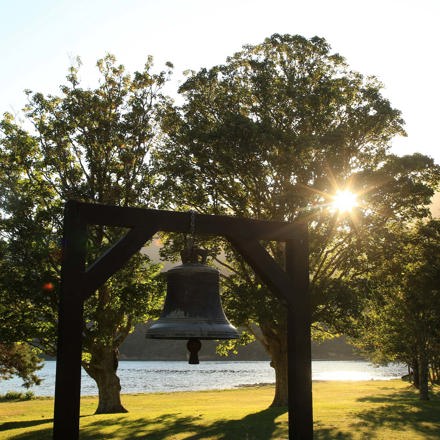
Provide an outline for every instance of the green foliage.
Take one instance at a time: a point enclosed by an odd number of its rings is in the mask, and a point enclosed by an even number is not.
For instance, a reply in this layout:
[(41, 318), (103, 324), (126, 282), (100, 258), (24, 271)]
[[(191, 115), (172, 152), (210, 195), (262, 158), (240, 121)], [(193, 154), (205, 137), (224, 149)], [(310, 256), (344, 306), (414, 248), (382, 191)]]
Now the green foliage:
[[(29, 102), (24, 111), (24, 122), (6, 113), (0, 123), (0, 265), (0, 298), (2, 333), (7, 341), (27, 341), (35, 339), (45, 352), (54, 355), (61, 258), (63, 206), (67, 199), (124, 206), (154, 206), (155, 183), (156, 178), (151, 168), (151, 152), (160, 135), (157, 123), (157, 110), (166, 100), (161, 91), (170, 74), (170, 64), (166, 72), (152, 73), (152, 58), (148, 59), (143, 70), (129, 75), (111, 54), (97, 62), (100, 77), (99, 84), (94, 90), (81, 87), (79, 76), (80, 61), (68, 71), (67, 83), (60, 87), (60, 95), (55, 96), (27, 91)], [(152, 305), (162, 291), (162, 283), (155, 279), (160, 267), (152, 263), (144, 253), (133, 258), (126, 267), (95, 293), (85, 306), (84, 346), (90, 361), (83, 364), (87, 367), (100, 362), (99, 369), (113, 371), (113, 364), (106, 366), (96, 359), (97, 353), (114, 352), (137, 322), (147, 319)], [(91, 263), (126, 232), (116, 228), (90, 227), (88, 231), (87, 264)]]
[(0, 395), (0, 401), (24, 401), (31, 400), (35, 399), (35, 395), (32, 391), (28, 391), (24, 393), (20, 392), (13, 391), (9, 391), (3, 395)]
[[(314, 320), (331, 327), (349, 325), (348, 315), (358, 312), (354, 294), (363, 290), (365, 268), (370, 260), (374, 261), (374, 239), (388, 224), (424, 217), (439, 177), (439, 170), (429, 158), (418, 154), (401, 158), (388, 154), (391, 138), (404, 134), (402, 117), (381, 94), (382, 85), (375, 79), (352, 71), (340, 55), (332, 53), (325, 39), (315, 37), (309, 40), (299, 36), (273, 35), (261, 44), (250, 46), (228, 58), (226, 64), (191, 73), (179, 90), (185, 102), (179, 107), (169, 105), (164, 115), (164, 125), (168, 138), (158, 157), (158, 163), (165, 176), (163, 190), (171, 206), (191, 207), (201, 212), (290, 221), (305, 219), (309, 221), (311, 237), (311, 285), (314, 307)], [(226, 248), (224, 252), (231, 263), (227, 269), (234, 273), (226, 280), (237, 295), (226, 300), (239, 323), (246, 321), (242, 311), (261, 323), (263, 313), (270, 320), (281, 319), (280, 308), (240, 259)], [(332, 197), (341, 188), (349, 188), (360, 196), (362, 204), (350, 215), (342, 216), (327, 209)], [(283, 259), (283, 247), (267, 242), (267, 247), (279, 262)]]
[[(376, 262), (376, 253), (382, 250), (376, 244), (386, 239), (387, 229), (396, 223), (409, 222), (427, 215), (430, 200), (439, 181), (440, 171), (430, 158), (417, 154), (400, 158), (388, 153), (393, 136), (405, 135), (401, 115), (382, 94), (382, 84), (375, 78), (352, 71), (339, 54), (334, 54), (325, 39), (275, 34), (260, 44), (248, 46), (227, 59), (225, 64), (189, 73), (186, 81), (179, 89), (184, 102), (179, 106), (167, 105), (163, 115), (163, 127), (167, 135), (166, 143), (157, 155), (157, 162), (164, 179), (162, 189), (169, 206), (216, 214), (224, 214), (259, 219), (291, 221), (307, 220), (310, 233), (310, 267), (314, 325), (321, 335), (347, 331), (360, 312), (369, 274)], [(217, 262), (227, 273), (223, 298), (230, 318), (239, 326), (257, 322), (263, 333), (262, 341), (272, 356), (275, 365), (284, 361), (286, 325), (284, 307), (253, 274), (241, 258), (226, 243)], [(333, 196), (339, 189), (349, 189), (358, 195), (361, 204), (351, 212), (344, 215), (328, 208)], [(262, 243), (281, 265), (284, 259), (284, 247), (276, 243)]]
[[(429, 376), (432, 382), (439, 382), (440, 376), (440, 220), (433, 220), (420, 223), (410, 228), (399, 227), (394, 230), (394, 235), (389, 235), (380, 265), (370, 278), (371, 295), (365, 301), (364, 313), (358, 322), (358, 333), (355, 343), (369, 355), (372, 360), (381, 363), (396, 361), (407, 363), (414, 370), (413, 383), (427, 393), (427, 383)], [(426, 394), (421, 398), (427, 398)]]
[(243, 346), (255, 341), (255, 337), (252, 333), (245, 331), (241, 331), (239, 339), (225, 340), (219, 342), (216, 348), (216, 353), (222, 356), (227, 356), (231, 353), (238, 354), (238, 350), (239, 346)]
[[(394, 270), (392, 258), (383, 266), (383, 255), (396, 250), (394, 238), (398, 227), (426, 217), (430, 200), (439, 183), (440, 171), (430, 158), (418, 154), (400, 157), (388, 153), (392, 137), (405, 134), (401, 115), (382, 94), (380, 81), (353, 71), (323, 38), (274, 34), (259, 45), (247, 46), (218, 66), (190, 73), (180, 89), (183, 104), (177, 107), (161, 93), (172, 68), (152, 74), (152, 59), (148, 59), (143, 71), (128, 75), (110, 54), (97, 63), (101, 81), (95, 89), (82, 89), (79, 77), (80, 61), (70, 71), (58, 97), (29, 91), (24, 123), (6, 113), (0, 123), (0, 290), (1, 330), (6, 342), (37, 340), (47, 353), (54, 353), (56, 311), (60, 274), (63, 204), (68, 199), (127, 206), (159, 206), (260, 219), (292, 221), (305, 220), (309, 223), (311, 287), (315, 333), (321, 335), (350, 331), (374, 289), (382, 266)], [(163, 289), (163, 279), (157, 275), (159, 270), (144, 254), (137, 256), (86, 302), (84, 334), (84, 365), (90, 374), (112, 369), (118, 347), (135, 323), (145, 320), (158, 309), (157, 300)], [(286, 326), (284, 305), (263, 286), (239, 255), (224, 241), (207, 237), (200, 240), (210, 251), (211, 260), (224, 269), (223, 301), (234, 324), (247, 327), (269, 350), (276, 366), (285, 362)], [(113, 228), (89, 227), (88, 264), (94, 261), (126, 231)], [(359, 196), (359, 206), (346, 215), (328, 208), (334, 194), (339, 189), (349, 189)], [(284, 264), (284, 245), (270, 242), (263, 244), (278, 263)], [(173, 242), (165, 252), (170, 256), (178, 249), (181, 238), (169, 237)], [(253, 332), (252, 323), (258, 323), (262, 333)]]
[(19, 343), (10, 344), (0, 343), (0, 380), (8, 379), (16, 375), (20, 377), (23, 381), (23, 386), (27, 388), (33, 385), (37, 385), (42, 382), (34, 372), (42, 367), (42, 361), (38, 354), (38, 352), (27, 344)]

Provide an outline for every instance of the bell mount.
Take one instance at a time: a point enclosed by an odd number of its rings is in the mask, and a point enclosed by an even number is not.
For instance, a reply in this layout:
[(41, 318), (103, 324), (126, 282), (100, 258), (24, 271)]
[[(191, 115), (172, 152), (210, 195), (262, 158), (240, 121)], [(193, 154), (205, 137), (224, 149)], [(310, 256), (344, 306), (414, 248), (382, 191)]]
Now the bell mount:
[[(83, 310), (84, 302), (111, 276), (125, 265), (129, 258), (139, 251), (158, 231), (188, 233), (188, 213), (140, 208), (133, 208), (85, 203), (71, 200), (66, 203), (64, 218), (63, 253), (58, 321), (58, 336), (53, 439), (58, 440), (77, 440), (79, 436), (79, 427)], [(255, 220), (222, 216), (198, 214), (198, 233), (223, 236), (234, 246), (260, 278), (287, 307), (289, 439), (313, 440), (312, 386), (311, 377), (311, 319), (310, 298), (308, 292), (308, 242), (307, 223), (300, 221), (294, 223)], [(128, 232), (105, 253), (86, 269), (87, 225), (101, 225), (129, 228)], [(261, 240), (283, 241), (286, 245), (285, 268), (280, 267), (259, 242)]]

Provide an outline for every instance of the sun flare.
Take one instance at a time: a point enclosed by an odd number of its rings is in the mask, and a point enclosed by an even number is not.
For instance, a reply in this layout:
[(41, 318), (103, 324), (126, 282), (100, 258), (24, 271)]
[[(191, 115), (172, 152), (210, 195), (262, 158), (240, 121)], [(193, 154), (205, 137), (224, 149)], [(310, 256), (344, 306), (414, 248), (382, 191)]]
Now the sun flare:
[(358, 205), (357, 196), (356, 194), (348, 190), (339, 190), (332, 198), (331, 206), (333, 209), (342, 213), (349, 212)]

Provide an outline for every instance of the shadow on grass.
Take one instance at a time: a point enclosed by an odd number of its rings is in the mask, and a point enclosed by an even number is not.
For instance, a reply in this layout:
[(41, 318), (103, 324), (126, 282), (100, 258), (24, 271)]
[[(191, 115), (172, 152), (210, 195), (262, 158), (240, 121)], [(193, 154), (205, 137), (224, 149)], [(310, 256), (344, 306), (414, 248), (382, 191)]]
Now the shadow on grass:
[[(186, 432), (185, 440), (202, 440), (206, 438), (214, 438), (220, 440), (252, 440), (287, 439), (288, 435), (287, 421), (275, 421), (278, 417), (286, 412), (287, 408), (268, 408), (259, 412), (251, 414), (237, 420), (220, 420), (209, 425), (203, 424), (203, 417), (198, 415), (185, 417), (178, 414), (166, 414), (153, 419), (147, 417), (132, 419), (122, 416), (117, 416), (111, 419), (94, 420), (81, 428), (80, 439), (85, 440), (110, 438), (115, 438), (127, 440), (134, 439), (165, 440)], [(315, 427), (314, 434), (314, 440), (352, 440), (353, 436), (349, 433), (344, 433), (336, 429)], [(19, 434), (11, 434), (8, 438), (12, 440), (47, 440), (52, 439), (52, 427)], [(52, 423), (53, 419), (42, 419), (19, 422), (7, 422), (0, 425), (0, 431), (24, 428), (28, 428), (42, 424)], [(95, 416), (84, 416), (91, 419)]]
[[(249, 440), (288, 439), (288, 426), (287, 421), (276, 421), (278, 417), (287, 412), (287, 408), (268, 408), (256, 413), (250, 414), (240, 419), (234, 420), (220, 420), (205, 426), (201, 416), (182, 417), (177, 414), (167, 414), (152, 420), (147, 419), (110, 421), (111, 420), (97, 421), (87, 427), (80, 439), (96, 439), (105, 427), (109, 427), (115, 423), (120, 427), (112, 433), (116, 438), (133, 439), (166, 440), (178, 434), (186, 433), (185, 440), (202, 440), (208, 438), (220, 440)], [(314, 430), (314, 440), (352, 440), (353, 436), (349, 433), (344, 433), (336, 429), (320, 428)], [(155, 424), (159, 426), (155, 431), (151, 426)], [(149, 426), (148, 431), (144, 429)]]
[[(39, 419), (20, 421), (15, 422), (13, 421), (0, 424), (0, 433), (5, 432), (10, 430), (19, 429), (31, 428), (40, 425), (46, 424), (50, 424), (50, 428), (46, 428), (34, 430), (27, 432), (19, 434), (11, 434), (6, 438), (17, 440), (52, 440), (53, 429), (52, 428), (53, 418), (43, 418)], [(91, 417), (89, 416), (81, 416), (81, 418), (86, 417)]]
[(335, 428), (316, 428), (315, 426), (313, 436), (314, 440), (351, 440), (354, 438), (352, 434), (351, 433), (343, 432)]
[[(269, 408), (236, 420), (220, 420), (208, 425), (204, 421), (202, 415), (182, 416), (178, 414), (166, 414), (153, 419), (146, 417), (133, 419), (122, 416), (107, 419), (95, 420), (82, 427), (80, 435), (81, 440), (107, 438), (110, 434), (112, 438), (125, 439), (137, 439), (164, 440), (186, 432), (185, 440), (200, 440), (208, 438), (215, 438), (219, 440), (267, 440), (271, 438), (288, 438), (282, 434), (287, 433), (287, 422), (276, 422), (277, 417), (286, 412), (286, 408)], [(52, 429), (45, 428), (31, 432), (13, 435), (7, 438), (17, 440), (40, 440), (51, 439)], [(51, 418), (24, 422), (10, 422), (1, 430), (24, 428), (51, 422)], [(339, 438), (338, 437), (320, 437), (321, 439), (332, 438)]]
[(427, 439), (440, 439), (440, 397), (438, 393), (433, 393), (431, 401), (419, 401), (417, 394), (414, 390), (407, 390), (390, 394), (374, 396), (369, 396), (358, 399), (359, 402), (367, 402), (377, 404), (374, 409), (360, 411), (354, 415), (359, 421), (353, 424), (353, 428), (362, 428), (363, 430), (372, 432), (376, 431), (380, 433), (381, 428), (386, 427), (398, 431), (403, 431), (412, 430), (422, 435)]
[(15, 429), (27, 428), (43, 424), (50, 423), (54, 420), (52, 419), (37, 419), (35, 420), (29, 420), (21, 421), (13, 422), (15, 421), (9, 422), (5, 422), (0, 424), (0, 432)]
[[(109, 418), (103, 418), (99, 416), (87, 416), (87, 422), (82, 425), (80, 435), (81, 440), (102, 439), (114, 438), (127, 440), (134, 439), (165, 440), (184, 433), (184, 440), (202, 440), (208, 438), (220, 440), (254, 440), (287, 439), (288, 428), (286, 420), (277, 420), (278, 417), (286, 412), (286, 408), (268, 408), (235, 420), (221, 419), (208, 425), (202, 415), (196, 414), (187, 417), (178, 413), (164, 414), (156, 418), (143, 417), (138, 418), (122, 415)], [(319, 427), (319, 421), (315, 421), (314, 440), (352, 440), (365, 433), (364, 438), (372, 439), (381, 438), (381, 431), (384, 427), (397, 431), (413, 431), (427, 439), (440, 439), (440, 399), (438, 395), (428, 402), (419, 401), (415, 392), (407, 390), (401, 392), (363, 397), (357, 401), (375, 404), (374, 408), (353, 413), (354, 419), (348, 433), (335, 428)], [(49, 440), (52, 436), (52, 428), (45, 427), (30, 432), (8, 436), (12, 440)], [(19, 422), (7, 422), (0, 425), (0, 431), (34, 427), (43, 424), (52, 423), (52, 418)]]
[[(27, 432), (20, 434), (11, 434), (6, 438), (17, 440), (52, 440), (52, 425), (50, 428), (46, 428), (37, 430), (33, 430), (32, 432)], [(14, 429), (28, 428), (43, 424), (52, 424), (52, 419), (41, 419), (37, 420), (32, 420), (20, 422), (7, 422), (0, 425), (0, 432), (4, 431), (3, 432)]]
[[(128, 440), (135, 439), (163, 440), (182, 433), (188, 433), (185, 440), (201, 440), (208, 437), (220, 440), (252, 440), (287, 439), (288, 435), (287, 422), (276, 422), (275, 419), (286, 411), (281, 409), (268, 409), (257, 413), (249, 415), (239, 420), (222, 420), (207, 426), (203, 426), (197, 422), (201, 417), (180, 417), (176, 414), (169, 414), (153, 419), (143, 418), (134, 420), (130, 419), (119, 419), (95, 421), (81, 429), (80, 440), (102, 439), (111, 437)], [(322, 428), (314, 429), (314, 440), (352, 440), (353, 436), (348, 433), (344, 433), (336, 429)], [(52, 427), (10, 436), (10, 440), (52, 440)], [(23, 422), (12, 422), (1, 425), (1, 430), (24, 428), (52, 422), (52, 419), (45, 419)], [(150, 428), (155, 424), (164, 425), (156, 430)]]
[[(259, 412), (248, 415), (242, 419), (234, 420), (219, 420), (207, 426), (202, 417), (197, 415), (183, 417), (178, 414), (166, 414), (154, 419), (144, 418), (140, 419), (98, 420), (86, 426), (80, 439), (98, 439), (99, 433), (113, 425), (117, 425), (112, 433), (115, 438), (161, 440), (172, 438), (177, 434), (186, 433), (185, 440), (200, 440), (208, 438), (214, 438), (220, 440), (266, 440), (271, 438), (277, 430), (285, 429), (285, 423), (275, 421), (278, 416), (286, 412), (286, 408), (269, 408)], [(157, 429), (153, 426), (157, 424)]]

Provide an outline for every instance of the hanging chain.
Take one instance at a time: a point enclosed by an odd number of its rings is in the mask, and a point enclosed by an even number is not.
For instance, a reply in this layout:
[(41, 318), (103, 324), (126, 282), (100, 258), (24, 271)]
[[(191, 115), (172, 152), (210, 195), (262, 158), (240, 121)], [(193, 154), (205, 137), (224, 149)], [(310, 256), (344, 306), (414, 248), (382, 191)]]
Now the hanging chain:
[(195, 222), (196, 212), (193, 210), (189, 211), (190, 215), (190, 221), (189, 236), (185, 236), (185, 240), (184, 247), (181, 252), (182, 263), (198, 263), (200, 259), (201, 264), (205, 264), (206, 262), (208, 251), (204, 249), (198, 248), (195, 245)]
[(195, 214), (196, 214), (194, 210), (190, 210), (190, 235), (188, 241), (188, 248), (191, 261), (194, 261), (194, 258), (196, 258), (195, 251)]
[(196, 213), (194, 210), (190, 210), (190, 236), (192, 241), (194, 242), (195, 234), (195, 217)]
[(181, 252), (182, 263), (193, 263), (197, 261), (197, 256), (195, 248), (195, 213), (194, 209), (189, 211), (190, 218), (189, 236), (185, 236), (185, 240), (184, 247)]

